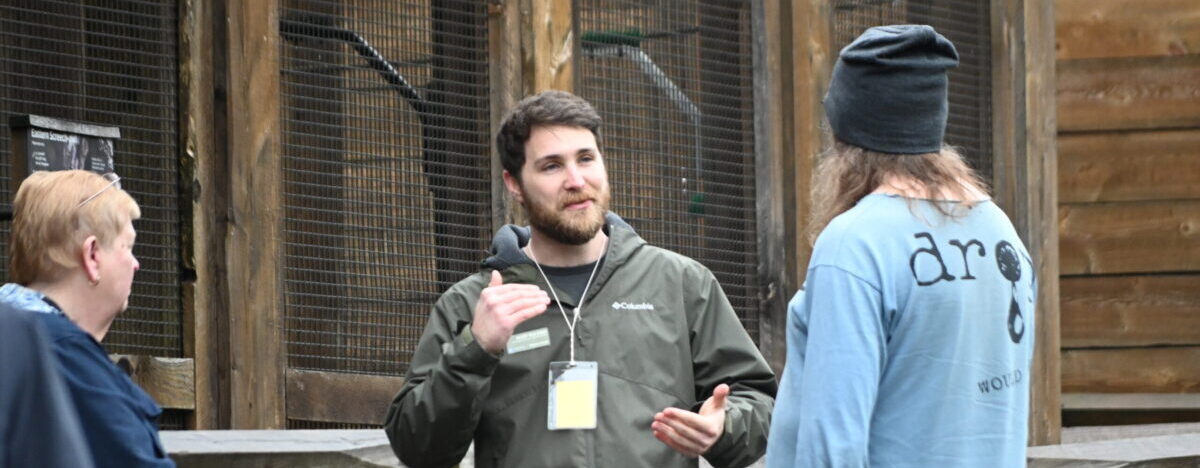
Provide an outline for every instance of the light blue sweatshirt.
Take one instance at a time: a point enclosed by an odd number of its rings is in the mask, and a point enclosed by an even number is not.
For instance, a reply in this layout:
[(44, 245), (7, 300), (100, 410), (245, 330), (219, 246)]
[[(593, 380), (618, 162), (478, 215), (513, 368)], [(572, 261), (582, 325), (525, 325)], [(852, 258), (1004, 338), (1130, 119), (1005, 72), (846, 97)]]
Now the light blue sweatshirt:
[(968, 214), (954, 220), (941, 215), (931, 202), (873, 193), (832, 221), (816, 241), (804, 288), (790, 301), (787, 324), (788, 356), (770, 430), (767, 467), (1024, 467), (1029, 398), (1029, 371), (1033, 347), (1036, 282), (1031, 259), (1007, 217), (993, 202), (982, 202), (969, 209), (947, 204)]

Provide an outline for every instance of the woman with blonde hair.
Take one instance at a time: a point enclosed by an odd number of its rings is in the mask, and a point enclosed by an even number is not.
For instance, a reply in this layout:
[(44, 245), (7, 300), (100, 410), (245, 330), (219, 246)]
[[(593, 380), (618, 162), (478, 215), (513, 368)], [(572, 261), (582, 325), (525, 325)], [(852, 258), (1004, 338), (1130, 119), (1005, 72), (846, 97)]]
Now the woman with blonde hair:
[(15, 199), (10, 250), (10, 274), (13, 282), (0, 287), (0, 301), (38, 317), (48, 333), (59, 370), (72, 398), (96, 467), (174, 467), (160, 444), (156, 420), (161, 413), (160, 407), (109, 359), (101, 343), (118, 313), (127, 307), (132, 281), (139, 264), (132, 251), (136, 235), (132, 222), (140, 217), (140, 209), (131, 196), (121, 189), (116, 174), (101, 175), (81, 170), (33, 173), (22, 182)]

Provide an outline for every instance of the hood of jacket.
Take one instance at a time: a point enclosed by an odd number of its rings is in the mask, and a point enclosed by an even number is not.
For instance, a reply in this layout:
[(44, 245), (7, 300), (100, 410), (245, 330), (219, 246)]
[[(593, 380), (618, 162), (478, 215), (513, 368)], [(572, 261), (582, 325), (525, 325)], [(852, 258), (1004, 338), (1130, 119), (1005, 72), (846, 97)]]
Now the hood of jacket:
[[(506, 283), (514, 281), (539, 284), (543, 283), (535, 264), (522, 250), (530, 241), (530, 227), (509, 224), (502, 227), (497, 231), (493, 239), (489, 257), (482, 262), (482, 267), (486, 270), (497, 270), (502, 272)], [(628, 223), (612, 212), (605, 212), (605, 223), (601, 228), (609, 238), (605, 251), (603, 264), (594, 281), (596, 286), (590, 289), (588, 296), (594, 296), (594, 292), (600, 290), (598, 286), (604, 284), (617, 268), (624, 264), (637, 250), (644, 246), (645, 242)], [(562, 297), (564, 303), (577, 304), (578, 298)]]

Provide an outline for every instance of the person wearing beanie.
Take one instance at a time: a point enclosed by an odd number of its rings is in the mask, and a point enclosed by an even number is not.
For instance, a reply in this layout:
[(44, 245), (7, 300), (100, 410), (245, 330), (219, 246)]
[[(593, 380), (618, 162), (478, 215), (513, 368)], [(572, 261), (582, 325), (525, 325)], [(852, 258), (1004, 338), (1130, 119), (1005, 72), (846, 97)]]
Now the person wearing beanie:
[(787, 325), (788, 354), (770, 430), (767, 467), (949, 466), (1024, 466), (1036, 293), (1033, 261), (1007, 216), (988, 197), (985, 185), (943, 139), (947, 120), (947, 70), (958, 64), (958, 54), (951, 42), (927, 25), (901, 25), (870, 28), (839, 53), (824, 105), (834, 143), (822, 156), (812, 189), (813, 210), (808, 229), (813, 249), (804, 285), (789, 303)]

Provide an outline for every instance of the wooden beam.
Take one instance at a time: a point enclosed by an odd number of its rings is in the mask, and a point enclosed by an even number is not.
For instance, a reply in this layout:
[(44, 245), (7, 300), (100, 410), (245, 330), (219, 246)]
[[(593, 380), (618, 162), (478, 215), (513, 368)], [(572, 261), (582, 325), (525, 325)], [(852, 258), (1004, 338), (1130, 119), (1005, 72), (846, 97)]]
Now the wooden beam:
[(229, 226), (225, 241), (228, 272), (231, 373), (231, 427), (235, 429), (279, 429), (285, 426), (284, 395), (283, 289), (280, 259), (283, 255), (281, 244), (282, 192), (280, 109), (279, 0), (265, 0), (252, 2), (231, 2), (228, 6), (229, 50), (229, 120), (228, 140), (231, 198)]
[(1153, 427), (1176, 426), (1181, 423), (1193, 423), (1200, 420), (1200, 410), (1182, 410), (1178, 409), (1166, 410), (1147, 410), (1143, 409), (1121, 410), (1065, 410), (1063, 412), (1064, 426), (1075, 428), (1087, 426), (1095, 427), (1099, 426), (1112, 427), (1122, 426), (1127, 427)]
[(489, 69), (491, 113), (490, 137), (492, 178), (492, 228), (497, 229), (510, 222), (519, 223), (523, 221), (518, 215), (515, 201), (510, 199), (502, 178), (503, 169), (496, 153), (494, 136), (498, 133), (501, 122), (506, 114), (522, 97), (523, 78), (521, 18), (517, 4), (513, 2), (492, 2), (489, 8), (489, 61), (492, 65)]
[(1170, 345), (1200, 345), (1200, 286), (1200, 274), (1174, 275), (1079, 277), (1061, 279), (1062, 301), (1062, 344), (1063, 348), (1102, 347), (1124, 347)]
[(822, 101), (827, 90), (833, 66), (837, 59), (838, 50), (833, 45), (833, 14), (830, 0), (792, 2), (790, 22), (792, 102), (793, 111), (790, 121), (788, 136), (793, 139), (791, 153), (794, 165), (787, 179), (792, 188), (788, 202), (795, 211), (795, 235), (789, 237), (794, 244), (795, 262), (787, 264), (794, 280), (792, 293), (803, 284), (811, 251), (811, 245), (806, 235), (811, 208), (811, 191), (815, 166), (821, 152), (832, 144), (830, 137), (821, 127), (825, 117)]
[(1062, 392), (1067, 393), (1200, 393), (1200, 347), (1177, 347), (1064, 350), (1062, 356)]
[(125, 371), (131, 379), (150, 395), (161, 407), (168, 409), (197, 410), (195, 385), (194, 360), (186, 358), (168, 358), (140, 355), (109, 355), (110, 359)]
[(755, 24), (754, 31), (764, 31), (754, 39), (763, 42), (764, 59), (769, 65), (763, 96), (766, 101), (755, 107), (767, 106), (768, 115), (756, 111), (756, 127), (770, 133), (755, 137), (766, 145), (755, 145), (760, 151), (779, 152), (775, 159), (759, 157), (757, 180), (768, 183), (759, 187), (760, 221), (760, 274), (767, 282), (765, 309), (760, 324), (760, 345), (765, 357), (778, 374), (782, 372), (786, 359), (786, 338), (787, 304), (804, 280), (811, 250), (806, 234), (811, 203), (810, 192), (813, 171), (817, 157), (829, 142), (821, 127), (824, 116), (822, 104), (835, 56), (832, 52), (832, 14), (828, 0), (817, 0), (806, 2), (765, 2), (761, 11), (763, 28)]
[(1063, 205), (1060, 210), (1061, 242), (1061, 270), (1064, 275), (1141, 273), (1148, 272), (1192, 272), (1200, 270), (1200, 199), (1144, 202)]
[(570, 91), (575, 91), (574, 72), (575, 38), (573, 28), (572, 2), (559, 0), (521, 0), (521, 48), (524, 67), (524, 77), (523, 95), (529, 95), (552, 89)]
[(1200, 393), (1098, 393), (1068, 393), (1063, 395), (1062, 401), (1064, 410), (1200, 410)]
[(1099, 58), (1200, 54), (1200, 10), (1194, 0), (1056, 0), (1056, 42), (1057, 58), (1061, 60)]
[(1035, 318), (1036, 322), (1035, 352), (1031, 373), (1030, 443), (1034, 445), (1053, 444), (1059, 442), (1061, 432), (1059, 353), (1058, 275), (1057, 170), (1054, 87), (1055, 83), (1054, 34), (1054, 3), (1028, 0), (992, 0), (993, 125), (995, 129), (993, 167), (995, 199), (1010, 217), (1034, 259), (1039, 284)]
[(181, 268), (182, 272), (184, 356), (193, 358), (195, 411), (189, 416), (188, 429), (215, 429), (228, 427), (228, 380), (221, 377), (223, 368), (227, 378), (227, 361), (221, 358), (228, 327), (220, 321), (228, 309), (224, 257), (225, 214), (228, 208), (227, 154), (223, 145), (225, 115), (219, 112), (214, 95), (224, 95), (224, 36), (217, 20), (223, 12), (222, 2), (182, 1), (180, 20), (180, 82), (181, 110), (180, 143), (183, 150), (180, 155), (181, 225)]
[(1178, 199), (1200, 199), (1200, 129), (1185, 130), (1085, 133), (1069, 133), (1058, 136), (1060, 203), (1161, 200)]
[(784, 114), (790, 112), (790, 106), (781, 105), (789, 101), (783, 97), (791, 94), (790, 81), (784, 77), (783, 70), (789, 59), (790, 43), (779, 40), (783, 26), (782, 2), (778, 0), (765, 0), (751, 5), (751, 27), (754, 52), (754, 118), (756, 162), (755, 180), (756, 184), (758, 255), (758, 276), (763, 283), (759, 300), (759, 348), (776, 373), (781, 375), (786, 357), (786, 307), (792, 288), (789, 282), (788, 258), (796, 256), (786, 249), (793, 244), (787, 242), (787, 226), (795, 223), (787, 217), (795, 211), (787, 209), (786, 192), (791, 183), (784, 184), (786, 167), (793, 163), (791, 155), (785, 151), (783, 136)]
[(382, 425), (389, 405), (403, 384), (405, 379), (396, 377), (295, 370), (290, 369), (286, 371), (287, 389), (287, 414), (289, 419), (324, 422)]
[(1063, 61), (1058, 64), (1057, 99), (1060, 131), (1079, 131), (1186, 128), (1200, 127), (1200, 53), (1195, 55)]

